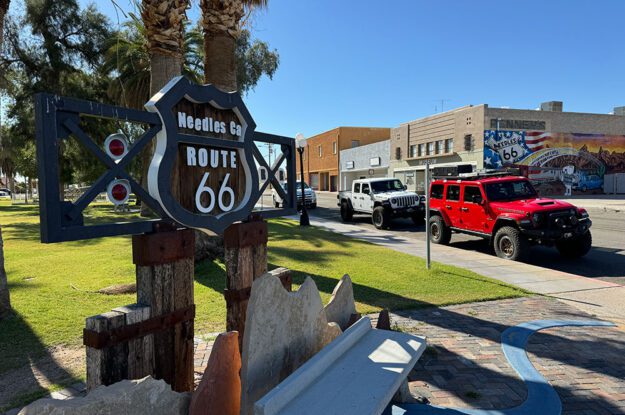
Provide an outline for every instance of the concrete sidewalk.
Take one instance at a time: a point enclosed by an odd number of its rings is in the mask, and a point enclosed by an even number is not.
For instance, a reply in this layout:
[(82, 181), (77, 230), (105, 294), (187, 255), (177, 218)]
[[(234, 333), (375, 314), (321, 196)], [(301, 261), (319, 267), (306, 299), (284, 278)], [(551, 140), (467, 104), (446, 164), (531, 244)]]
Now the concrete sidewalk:
[(554, 197), (554, 198), (568, 202), (577, 206), (585, 208), (589, 210), (610, 210), (618, 212), (625, 212), (625, 195), (621, 194), (612, 194), (608, 195), (578, 195), (566, 197)]
[[(529, 291), (554, 297), (569, 303), (586, 312), (608, 319), (625, 321), (625, 287), (617, 284), (517, 262), (501, 259), (492, 255), (445, 246), (431, 244), (431, 261), (458, 266), (501, 281), (518, 286)], [(312, 217), (311, 224), (331, 231), (370, 242), (401, 252), (419, 257), (425, 257), (425, 241), (409, 239), (396, 234), (391, 235), (387, 232), (378, 230), (373, 227), (364, 229), (355, 225), (336, 222), (320, 218)]]

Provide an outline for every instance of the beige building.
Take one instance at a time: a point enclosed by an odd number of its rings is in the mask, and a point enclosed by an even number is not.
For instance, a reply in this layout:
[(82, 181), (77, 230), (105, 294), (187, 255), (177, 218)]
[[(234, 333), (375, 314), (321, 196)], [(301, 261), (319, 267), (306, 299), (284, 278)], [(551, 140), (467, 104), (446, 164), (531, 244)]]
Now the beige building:
[[(502, 108), (492, 108), (487, 105), (467, 106), (405, 123), (391, 130), (391, 153), (389, 173), (400, 179), (412, 190), (424, 192), (424, 168), (426, 162), (435, 167), (470, 165), (473, 169), (494, 168), (509, 166), (525, 167), (531, 178), (544, 179), (540, 184), (563, 181), (562, 169), (567, 166), (566, 172), (572, 171), (573, 179), (581, 191), (593, 186), (599, 191), (598, 184), (590, 185), (590, 178), (597, 183), (596, 177), (625, 172), (625, 111), (623, 107), (615, 108), (613, 114), (599, 114), (562, 112), (562, 102), (549, 102), (541, 105), (541, 110), (525, 110)], [(547, 192), (558, 193), (561, 189), (551, 186)]]

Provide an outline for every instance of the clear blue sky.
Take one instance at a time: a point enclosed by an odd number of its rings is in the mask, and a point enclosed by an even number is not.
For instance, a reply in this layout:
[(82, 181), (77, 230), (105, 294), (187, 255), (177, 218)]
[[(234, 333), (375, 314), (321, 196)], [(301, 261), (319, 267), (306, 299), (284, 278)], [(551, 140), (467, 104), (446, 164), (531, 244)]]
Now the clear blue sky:
[[(486, 103), (490, 105), (534, 109), (543, 101), (562, 100), (566, 111), (608, 113), (615, 106), (625, 105), (625, 0), (582, 1), (578, 0), (473, 1), (457, 0), (397, 0), (390, 2), (363, 0), (324, 0), (306, 1), (270, 0), (268, 10), (257, 13), (253, 23), (253, 34), (280, 51), (281, 64), (273, 80), (264, 79), (245, 99), (259, 130), (293, 136), (300, 131), (308, 136), (342, 125), (391, 127), (441, 110), (440, 99), (445, 99), (445, 109), (471, 104)], [(111, 0), (99, 0), (97, 6), (115, 20)], [(191, 18), (197, 18), (199, 1), (195, 0)], [(122, 7), (130, 9), (129, 0), (116, 0)]]

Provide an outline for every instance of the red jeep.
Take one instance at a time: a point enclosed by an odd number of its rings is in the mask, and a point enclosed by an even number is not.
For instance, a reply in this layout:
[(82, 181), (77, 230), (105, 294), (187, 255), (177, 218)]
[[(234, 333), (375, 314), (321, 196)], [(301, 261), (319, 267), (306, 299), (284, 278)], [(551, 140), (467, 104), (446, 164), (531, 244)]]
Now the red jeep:
[(439, 244), (449, 244), (452, 232), (464, 233), (489, 239), (498, 257), (514, 260), (519, 260), (528, 254), (531, 244), (554, 245), (563, 256), (572, 258), (584, 256), (591, 249), (592, 239), (590, 231), (591, 221), (586, 210), (562, 201), (538, 197), (537, 193), (527, 178), (519, 176), (474, 173), (465, 177), (437, 179), (432, 182), (430, 188), (430, 241)]

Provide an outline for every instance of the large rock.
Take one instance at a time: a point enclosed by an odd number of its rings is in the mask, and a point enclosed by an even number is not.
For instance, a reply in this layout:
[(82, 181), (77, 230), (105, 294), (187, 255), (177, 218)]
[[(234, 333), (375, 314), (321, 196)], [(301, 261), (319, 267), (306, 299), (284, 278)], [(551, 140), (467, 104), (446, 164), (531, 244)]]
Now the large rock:
[(346, 330), (349, 326), (353, 316), (356, 312), (352, 282), (349, 275), (345, 274), (340, 280), (333, 291), (332, 296), (329, 302), (325, 307), (325, 312), (328, 321), (337, 323), (342, 330)]
[(138, 380), (125, 380), (109, 386), (102, 386), (94, 390), (85, 397), (66, 400), (42, 399), (35, 402), (20, 411), (18, 415), (178, 415), (187, 415), (191, 397), (191, 393), (179, 393), (172, 391), (170, 386), (162, 380), (156, 380), (148, 376)]
[(2, 231), (0, 227), (0, 318), (9, 314), (11, 310), (9, 291), (7, 281), (7, 277), (4, 265), (4, 248), (3, 246)]
[(218, 259), (223, 261), (224, 255), (224, 247), (223, 236), (212, 234), (210, 235), (204, 232), (196, 230), (195, 233), (195, 251), (194, 260), (197, 262), (207, 259), (211, 260)]
[(238, 345), (238, 331), (219, 334), (213, 346), (207, 366), (200, 383), (192, 397), (189, 415), (239, 415), (240, 410), (241, 390), (240, 372), (241, 366), (241, 357)]
[(341, 331), (337, 323), (328, 323), (319, 292), (313, 280), (309, 276), (297, 292), (287, 292), (277, 277), (266, 274), (253, 282), (247, 313), (243, 342), (241, 375), (242, 387), (241, 415), (252, 415), (254, 403), (272, 389), (326, 345), (340, 335)]

